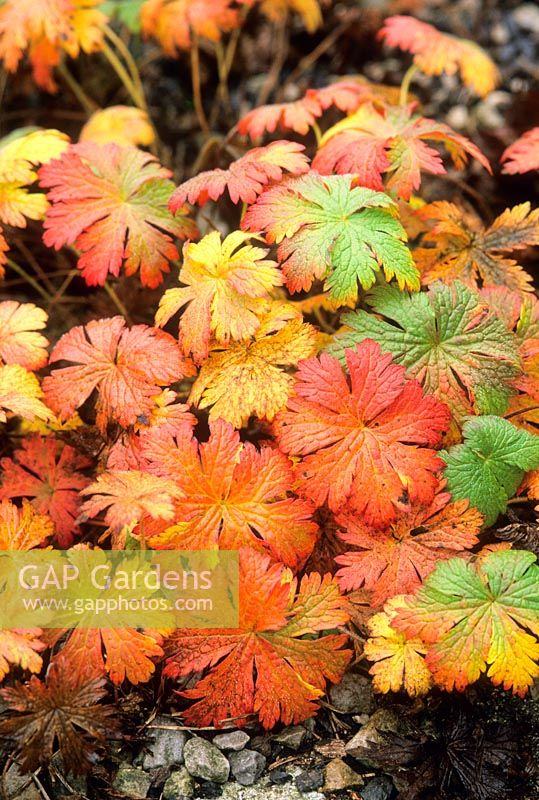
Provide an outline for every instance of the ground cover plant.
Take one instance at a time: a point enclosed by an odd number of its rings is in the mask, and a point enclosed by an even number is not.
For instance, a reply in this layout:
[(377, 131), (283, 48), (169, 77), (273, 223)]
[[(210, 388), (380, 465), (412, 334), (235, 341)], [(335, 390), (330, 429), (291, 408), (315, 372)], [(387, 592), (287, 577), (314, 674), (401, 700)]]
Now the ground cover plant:
[[(370, 753), (352, 749), (350, 756), (395, 777), (394, 797), (413, 798), (534, 796), (539, 774), (531, 728), (539, 684), (539, 311), (534, 270), (539, 244), (539, 208), (534, 207), (539, 166), (539, 127), (503, 128), (503, 137), (467, 136), (431, 100), (445, 80), (470, 105), (488, 103), (505, 79), (492, 57), (473, 38), (423, 21), (425, 3), (388, 3), (383, 14), (319, 0), (3, 0), (0, 4), (0, 293), (0, 549), (237, 550), (240, 556), (240, 615), (237, 629), (0, 629), (0, 693), (5, 709), (0, 731), (8, 770), (13, 758), (46, 793), (57, 750), (67, 773), (89, 772), (102, 798), (108, 780), (96, 765), (117, 743), (138, 741), (151, 713), (175, 713), (188, 729), (274, 731), (328, 714), (336, 739), (346, 738), (325, 695), (346, 676), (368, 676), (381, 708), (399, 707), (416, 716), (415, 727), (378, 734)], [(391, 57), (399, 78), (373, 80), (376, 70), (330, 69), (324, 58), (351, 29), (374, 39), (381, 58)], [(241, 75), (261, 31), (270, 36), (272, 65), (255, 92), (244, 89)], [(184, 93), (168, 120), (157, 96), (160, 82)], [(97, 86), (88, 68), (101, 70), (106, 79)], [(278, 89), (285, 74), (290, 94)]]

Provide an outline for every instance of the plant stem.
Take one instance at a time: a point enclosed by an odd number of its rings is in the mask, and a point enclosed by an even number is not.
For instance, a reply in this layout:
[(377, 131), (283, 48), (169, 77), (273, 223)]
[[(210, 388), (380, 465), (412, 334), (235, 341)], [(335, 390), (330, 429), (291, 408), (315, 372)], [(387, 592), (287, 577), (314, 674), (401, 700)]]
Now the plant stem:
[(194, 106), (200, 127), (205, 136), (210, 135), (210, 130), (207, 118), (204, 111), (201, 92), (200, 63), (198, 41), (196, 34), (192, 31), (192, 39), (190, 53), (191, 74)]
[(222, 101), (229, 113), (230, 111), (230, 99), (228, 89), (228, 70), (227, 55), (220, 40), (215, 43), (219, 80), (219, 92)]
[(52, 302), (52, 298), (50, 294), (30, 275), (17, 263), (11, 259), (7, 258), (7, 265), (37, 291), (46, 302), (50, 304)]
[(106, 281), (104, 285), (105, 290), (116, 307), (122, 316), (129, 322), (129, 314), (125, 306), (121, 300), (118, 296), (113, 286), (107, 281)]
[(420, 70), (414, 63), (408, 69), (405, 74), (402, 81), (400, 89), (400, 95), (399, 102), (401, 107), (406, 106), (408, 99), (408, 95), (411, 83), (415, 74)]
[(322, 133), (318, 124), (316, 121), (313, 121), (311, 127), (315, 135), (317, 143), (317, 146), (319, 146), (322, 138)]
[(136, 87), (140, 100), (143, 106), (143, 110), (147, 110), (147, 104), (145, 99), (143, 86), (139, 71), (136, 62), (131, 53), (128, 47), (120, 36), (108, 25), (104, 25), (103, 28), (106, 36), (122, 56), (126, 64), (133, 82)]
[(108, 61), (136, 106), (145, 112), (145, 99), (140, 97), (136, 86), (126, 69), (118, 57), (106, 41), (103, 41), (103, 52)]
[(98, 104), (90, 98), (88, 96), (84, 91), (79, 83), (68, 69), (64, 62), (60, 62), (57, 68), (60, 75), (71, 90), (87, 114), (90, 115), (100, 108)]

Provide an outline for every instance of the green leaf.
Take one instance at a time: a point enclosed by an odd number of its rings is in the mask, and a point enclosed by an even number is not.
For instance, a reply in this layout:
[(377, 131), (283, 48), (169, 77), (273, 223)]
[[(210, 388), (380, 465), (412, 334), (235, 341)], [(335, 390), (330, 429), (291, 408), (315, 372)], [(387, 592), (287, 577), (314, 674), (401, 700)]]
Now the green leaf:
[(127, 27), (132, 33), (136, 34), (140, 33), (141, 26), (140, 17), (140, 10), (145, 0), (107, 0), (99, 7), (101, 11), (109, 16), (117, 19)]
[(448, 451), (441, 451), (440, 456), (446, 464), (445, 474), (449, 489), (454, 499), (466, 499), (485, 515), (485, 525), (492, 525), (500, 513), (504, 512), (509, 499), (514, 495), (526, 472), (539, 467), (539, 437), (516, 427), (506, 419), (494, 416), (468, 418), (463, 427), (464, 442), (453, 447)]
[(426, 392), (433, 394), (449, 405), (458, 423), (471, 412), (503, 414), (512, 390), (508, 383), (520, 373), (517, 339), (492, 313), (476, 292), (456, 281), (451, 287), (438, 283), (433, 284), (429, 292), (410, 295), (390, 286), (376, 287), (366, 299), (374, 311), (386, 319), (379, 319), (372, 312), (360, 311), (345, 314), (342, 321), (352, 331), (337, 335), (327, 350), (343, 360), (344, 350), (367, 338), (375, 340), (385, 350), (391, 352), (396, 362), (405, 366), (409, 376), (419, 380)]
[(334, 300), (342, 304), (355, 303), (358, 295), (358, 283), (367, 290), (374, 284), (381, 269), (388, 281), (395, 277), (401, 289), (419, 290), (420, 286), (419, 274), (406, 243), (406, 233), (396, 216), (395, 203), (386, 194), (361, 187), (352, 187), (353, 176), (322, 176), (310, 174), (283, 182), (263, 193), (254, 205), (249, 208), (242, 223), (243, 229), (266, 232), (268, 241), (280, 243), (278, 254), (289, 290), (295, 292), (310, 289), (314, 280), (325, 280), (325, 288)]
[(405, 598), (391, 624), (408, 637), (418, 637), (430, 645), (426, 660), (436, 683), (449, 691), (455, 688), (461, 690), (476, 681), (485, 670), (493, 682), (522, 696), (539, 675), (539, 644), (536, 639), (539, 634), (539, 572), (534, 554), (524, 551), (509, 550), (492, 553), (472, 564), (457, 558), (439, 564), (414, 596)]

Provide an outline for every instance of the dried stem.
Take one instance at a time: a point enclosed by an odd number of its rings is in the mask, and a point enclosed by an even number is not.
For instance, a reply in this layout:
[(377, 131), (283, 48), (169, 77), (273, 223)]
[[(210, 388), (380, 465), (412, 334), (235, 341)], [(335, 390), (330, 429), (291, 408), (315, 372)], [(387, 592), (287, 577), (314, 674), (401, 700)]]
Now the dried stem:
[(130, 320), (129, 313), (113, 287), (107, 280), (104, 285), (105, 290), (116, 307), (122, 316), (129, 322)]

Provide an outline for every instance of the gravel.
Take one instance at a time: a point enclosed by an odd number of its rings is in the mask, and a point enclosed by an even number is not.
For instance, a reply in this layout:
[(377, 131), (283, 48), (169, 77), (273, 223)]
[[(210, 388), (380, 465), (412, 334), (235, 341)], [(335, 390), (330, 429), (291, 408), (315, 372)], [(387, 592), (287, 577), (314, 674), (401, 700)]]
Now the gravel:
[(193, 777), (219, 784), (225, 783), (228, 779), (230, 771), (230, 766), (228, 761), (219, 748), (212, 743), (200, 737), (192, 737), (185, 745), (183, 753), (186, 768)]
[(266, 758), (259, 752), (253, 750), (245, 749), (238, 752), (234, 752), (229, 756), (229, 760), (231, 772), (236, 781), (242, 785), (247, 786), (253, 785), (263, 773), (266, 765)]

